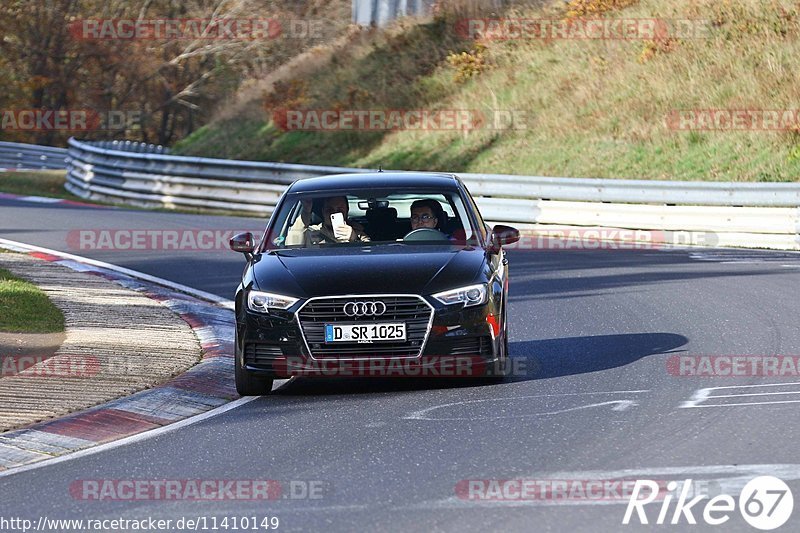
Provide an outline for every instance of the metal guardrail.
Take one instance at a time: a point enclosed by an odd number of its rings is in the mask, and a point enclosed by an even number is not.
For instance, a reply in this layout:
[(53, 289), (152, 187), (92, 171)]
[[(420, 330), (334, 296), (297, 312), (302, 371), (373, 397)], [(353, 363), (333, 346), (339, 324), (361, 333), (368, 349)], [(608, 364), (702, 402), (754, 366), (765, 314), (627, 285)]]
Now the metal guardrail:
[[(741, 183), (590, 179), (458, 173), (475, 198), (487, 220), (525, 225), (552, 225), (660, 230), (674, 232), (715, 232), (715, 242), (723, 245), (800, 249), (800, 183)], [(369, 172), (373, 170), (175, 156), (157, 147), (144, 147), (123, 142), (85, 142), (69, 139), (67, 188), (78, 196), (147, 206), (194, 207), (269, 215), (287, 185), (300, 178), (340, 173)]]
[(431, 12), (435, 0), (352, 0), (352, 22), (356, 24), (367, 26), (371, 25), (384, 26), (391, 21), (401, 17), (412, 15), (423, 15)]
[(170, 149), (164, 146), (134, 141), (126, 140), (124, 141), (114, 140), (112, 141), (96, 141), (91, 143), (92, 146), (103, 149), (124, 151), (127, 152), (162, 154), (166, 155), (170, 154)]
[(302, 165), (268, 163), (167, 155), (156, 150), (150, 153), (125, 150), (130, 146), (123, 143), (107, 148), (96, 143), (69, 139), (67, 189), (74, 194), (89, 199), (100, 199), (146, 206), (199, 208), (269, 214), (287, 185), (300, 178), (347, 172), (369, 172), (337, 167), (313, 167)]
[(5, 169), (66, 169), (66, 162), (67, 150), (62, 148), (11, 142), (0, 142), (0, 168)]
[(566, 178), (483, 174), (459, 174), (475, 195), (520, 197), (532, 199), (551, 199), (556, 200), (683, 205), (734, 206), (749, 207), (800, 207), (800, 183), (703, 182), (609, 179)]

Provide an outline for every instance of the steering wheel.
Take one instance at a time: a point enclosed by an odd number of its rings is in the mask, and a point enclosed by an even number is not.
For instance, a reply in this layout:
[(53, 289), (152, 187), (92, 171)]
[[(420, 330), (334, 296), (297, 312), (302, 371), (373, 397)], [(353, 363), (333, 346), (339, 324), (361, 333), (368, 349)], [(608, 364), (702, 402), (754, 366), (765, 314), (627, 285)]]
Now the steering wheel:
[(403, 241), (449, 241), (447, 236), (439, 230), (431, 228), (417, 228), (419, 229), (413, 230), (404, 236)]

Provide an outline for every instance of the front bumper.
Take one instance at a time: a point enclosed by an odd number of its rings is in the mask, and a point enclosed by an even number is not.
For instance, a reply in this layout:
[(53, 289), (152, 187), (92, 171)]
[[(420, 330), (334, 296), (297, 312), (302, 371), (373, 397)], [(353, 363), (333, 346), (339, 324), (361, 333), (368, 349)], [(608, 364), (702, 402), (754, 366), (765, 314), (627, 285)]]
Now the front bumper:
[[(308, 301), (300, 302), (289, 311), (274, 311), (267, 314), (254, 313), (246, 309), (240, 311), (237, 321), (237, 356), (244, 371), (274, 377), (306, 376), (413, 377), (466, 377), (487, 375), (492, 364), (497, 362), (502, 332), (491, 321), (497, 315), (491, 304), (467, 308), (459, 306), (446, 306), (434, 300), (423, 299), (430, 312), (430, 317), (421, 343), (412, 350), (389, 350), (385, 343), (363, 344), (352, 347), (354, 353), (330, 354), (326, 347), (308, 338), (309, 327), (299, 319)], [(349, 323), (359, 321), (348, 318)]]

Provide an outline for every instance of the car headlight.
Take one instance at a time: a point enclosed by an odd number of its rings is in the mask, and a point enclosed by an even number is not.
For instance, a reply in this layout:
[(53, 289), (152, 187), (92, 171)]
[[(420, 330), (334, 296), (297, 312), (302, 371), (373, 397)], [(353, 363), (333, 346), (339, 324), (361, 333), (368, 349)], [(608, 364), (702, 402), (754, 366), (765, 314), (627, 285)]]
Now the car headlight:
[(447, 305), (459, 303), (463, 303), (465, 308), (486, 303), (488, 294), (487, 286), (484, 284), (477, 284), (441, 292), (433, 295), (433, 297), (442, 303)]
[(252, 290), (248, 294), (247, 301), (249, 310), (256, 312), (267, 313), (269, 309), (275, 309), (286, 310), (299, 300), (296, 298), (270, 293)]

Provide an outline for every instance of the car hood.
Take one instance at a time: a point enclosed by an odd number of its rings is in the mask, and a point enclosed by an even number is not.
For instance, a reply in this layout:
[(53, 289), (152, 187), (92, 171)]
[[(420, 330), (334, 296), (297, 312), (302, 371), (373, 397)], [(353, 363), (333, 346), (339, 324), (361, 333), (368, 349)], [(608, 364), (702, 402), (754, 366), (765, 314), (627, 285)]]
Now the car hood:
[(327, 296), (341, 294), (391, 294), (404, 293), (429, 294), (473, 283), (483, 268), (486, 256), (483, 249), (434, 246), (416, 246), (398, 245), (382, 247), (361, 247), (323, 250), (285, 250), (262, 255), (252, 267), (258, 289), (300, 297)]

